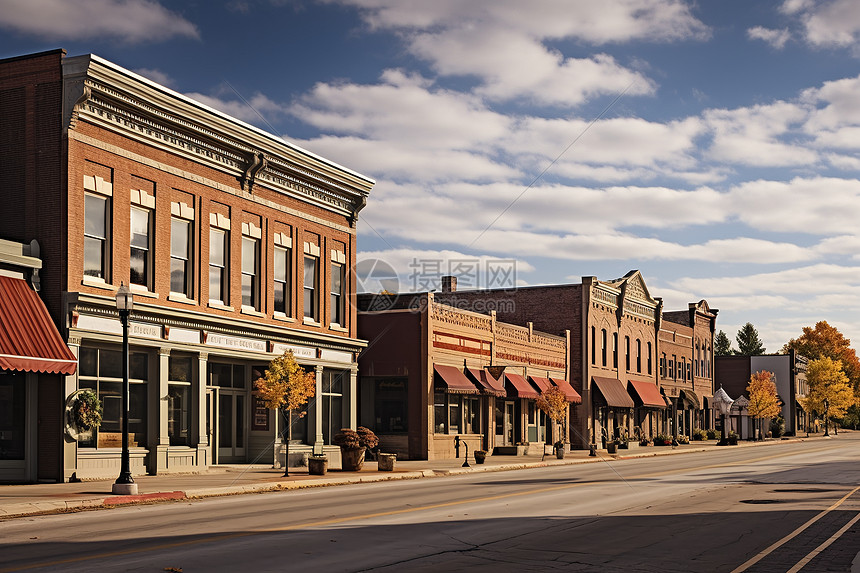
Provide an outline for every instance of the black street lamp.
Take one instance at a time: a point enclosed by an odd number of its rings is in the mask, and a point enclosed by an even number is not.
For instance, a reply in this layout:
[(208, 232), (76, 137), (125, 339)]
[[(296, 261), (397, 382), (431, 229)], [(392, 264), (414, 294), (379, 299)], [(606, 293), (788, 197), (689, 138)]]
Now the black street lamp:
[(122, 348), (122, 370), (123, 382), (122, 405), (122, 446), (120, 475), (112, 486), (112, 493), (116, 495), (137, 495), (138, 488), (131, 475), (130, 466), (128, 418), (129, 418), (129, 342), (128, 337), (129, 315), (133, 307), (133, 296), (128, 287), (122, 283), (116, 294), (116, 304), (122, 328), (123, 339)]
[(825, 431), (824, 436), (829, 438), (829, 401), (826, 397), (823, 401), (825, 418)]

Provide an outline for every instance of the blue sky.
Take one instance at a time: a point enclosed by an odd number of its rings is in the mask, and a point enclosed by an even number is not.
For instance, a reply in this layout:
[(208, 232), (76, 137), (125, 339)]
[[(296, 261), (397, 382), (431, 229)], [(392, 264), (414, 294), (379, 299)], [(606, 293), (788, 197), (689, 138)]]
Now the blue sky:
[(465, 267), (468, 281), (487, 283), (491, 269), (514, 269), (518, 285), (577, 282), (586, 274), (609, 280), (639, 268), (654, 296), (662, 296), (671, 311), (703, 298), (720, 311), (718, 326), (733, 338), (739, 325), (752, 321), (771, 352), (818, 320), (827, 320), (856, 342), (860, 337), (860, 7), (856, 0), (715, 1), (637, 0), (596, 2), (587, 0), (319, 0), (195, 1), (117, 0), (0, 0), (0, 58), (60, 47), (75, 55), (92, 52), (369, 176), (378, 181), (359, 226), (359, 260), (382, 260), (398, 273), (400, 290), (423, 285), (433, 272)]

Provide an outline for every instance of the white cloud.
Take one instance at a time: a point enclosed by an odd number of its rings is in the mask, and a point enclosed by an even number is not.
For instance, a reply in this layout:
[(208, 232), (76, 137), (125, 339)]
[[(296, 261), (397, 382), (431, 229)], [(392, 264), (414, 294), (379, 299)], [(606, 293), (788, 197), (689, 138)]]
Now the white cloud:
[[(221, 95), (209, 95), (198, 93), (187, 93), (186, 96), (230, 116), (248, 123), (262, 127), (271, 131), (272, 129), (267, 123), (276, 116), (286, 115), (288, 111), (287, 107), (272, 100), (263, 94), (257, 93), (245, 100), (240, 99), (226, 98)], [(224, 88), (220, 92), (225, 92)]]
[(5, 0), (0, 11), (0, 27), (21, 33), (54, 40), (82, 40), (110, 38), (130, 43), (158, 42), (175, 37), (199, 38), (197, 27), (177, 13), (167, 9), (155, 0), (89, 0), (85, 1), (53, 0)]
[(809, 44), (818, 47), (840, 47), (853, 49), (855, 55), (860, 55), (857, 45), (860, 38), (860, 5), (854, 0), (787, 0), (781, 7), (781, 11), (785, 14), (798, 17), (803, 25), (805, 38)]
[(765, 28), (761, 26), (756, 26), (747, 30), (747, 36), (751, 39), (762, 40), (776, 49), (781, 50), (792, 36), (787, 29), (778, 30)]
[(174, 88), (175, 84), (174, 80), (167, 74), (157, 69), (139, 68), (132, 71), (163, 86)]

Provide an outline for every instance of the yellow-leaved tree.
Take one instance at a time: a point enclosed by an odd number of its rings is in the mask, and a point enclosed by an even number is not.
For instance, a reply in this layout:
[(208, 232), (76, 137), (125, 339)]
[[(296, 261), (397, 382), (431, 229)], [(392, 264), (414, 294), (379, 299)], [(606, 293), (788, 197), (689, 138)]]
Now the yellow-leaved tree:
[[(842, 362), (827, 357), (808, 362), (806, 377), (809, 387), (808, 395), (799, 401), (806, 412), (809, 413), (814, 410), (819, 413), (826, 413), (826, 423), (831, 418), (840, 418), (844, 416), (848, 408), (855, 403), (855, 396), (848, 377), (843, 370)], [(825, 398), (827, 402), (827, 408), (825, 408)]]
[(552, 420), (557, 424), (561, 424), (561, 438), (553, 444), (555, 448), (563, 447), (566, 435), (566, 416), (568, 408), (568, 404), (565, 393), (558, 386), (552, 386), (541, 394), (536, 401), (537, 406)]
[(272, 360), (264, 375), (254, 382), (256, 394), (265, 405), (269, 408), (277, 410), (282, 408), (285, 413), (287, 432), (285, 460), (285, 476), (288, 476), (289, 454), (289, 445), (292, 434), (292, 419), (293, 411), (302, 407), (315, 393), (315, 377), (313, 372), (306, 372), (297, 362), (291, 351), (287, 350), (284, 354)]
[(780, 413), (781, 409), (773, 373), (766, 371), (760, 371), (755, 373), (751, 376), (747, 390), (749, 397), (749, 402), (748, 411), (750, 416), (758, 420), (759, 432), (760, 436), (762, 433), (762, 421), (767, 418), (776, 418)]

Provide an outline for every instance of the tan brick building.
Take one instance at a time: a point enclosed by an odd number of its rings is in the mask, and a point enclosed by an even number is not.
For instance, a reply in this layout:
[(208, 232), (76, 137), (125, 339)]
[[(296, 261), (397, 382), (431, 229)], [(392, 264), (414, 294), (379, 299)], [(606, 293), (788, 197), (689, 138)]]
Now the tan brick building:
[(356, 222), (374, 181), (92, 55), (68, 57), (60, 50), (0, 61), (0, 200), (0, 237), (25, 242), (36, 238), (42, 246), (44, 263), (42, 295), (54, 320), (79, 359), (79, 370), (63, 382), (63, 396), (79, 388), (93, 388), (104, 402), (105, 422), (90, 438), (75, 442), (61, 437), (63, 453), (58, 478), (116, 475), (119, 461), (118, 360), (121, 333), (113, 295), (122, 282), (130, 286), (136, 299), (131, 319), (131, 452), (133, 473), (196, 470), (215, 463), (261, 460), (282, 462), (277, 453), (282, 427), (278, 416), (255, 403), (251, 386), (272, 357), (288, 349), (317, 376), (317, 397), (293, 433), (298, 454), (325, 448), (338, 428), (356, 425), (356, 354), (365, 344), (357, 338), (354, 305)]

